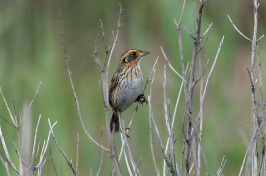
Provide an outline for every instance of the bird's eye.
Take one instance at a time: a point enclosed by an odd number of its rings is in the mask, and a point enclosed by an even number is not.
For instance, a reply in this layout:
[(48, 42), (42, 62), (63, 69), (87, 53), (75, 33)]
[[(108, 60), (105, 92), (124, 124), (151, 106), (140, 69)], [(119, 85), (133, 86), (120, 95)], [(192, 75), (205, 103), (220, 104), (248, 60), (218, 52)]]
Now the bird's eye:
[(131, 55), (134, 56), (136, 55), (136, 52), (132, 52)]

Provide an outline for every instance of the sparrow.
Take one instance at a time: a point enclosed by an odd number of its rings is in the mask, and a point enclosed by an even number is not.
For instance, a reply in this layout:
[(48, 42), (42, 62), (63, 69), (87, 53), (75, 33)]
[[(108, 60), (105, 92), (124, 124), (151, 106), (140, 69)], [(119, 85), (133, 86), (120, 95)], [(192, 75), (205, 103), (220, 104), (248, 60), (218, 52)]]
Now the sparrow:
[(143, 105), (143, 102), (147, 102), (144, 95), (141, 92), (143, 84), (143, 77), (142, 72), (140, 66), (140, 62), (143, 56), (150, 54), (149, 52), (143, 51), (136, 49), (130, 49), (122, 54), (118, 67), (111, 80), (109, 91), (109, 104), (111, 105), (113, 114), (110, 123), (110, 128), (111, 132), (118, 132), (120, 127), (119, 122), (119, 118), (121, 117), (121, 113), (131, 106), (135, 102), (139, 102)]

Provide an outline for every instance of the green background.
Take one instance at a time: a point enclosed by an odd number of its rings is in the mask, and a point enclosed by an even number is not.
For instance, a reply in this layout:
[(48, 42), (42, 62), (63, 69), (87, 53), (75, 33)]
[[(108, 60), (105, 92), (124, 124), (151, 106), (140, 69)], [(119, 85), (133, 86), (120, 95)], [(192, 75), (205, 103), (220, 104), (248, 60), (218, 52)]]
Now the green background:
[[(61, 8), (64, 38), (70, 59), (69, 63), (85, 123), (89, 132), (96, 140), (100, 142), (100, 130), (104, 126), (104, 146), (107, 146), (104, 109), (98, 82), (101, 78), (98, 68), (92, 58), (96, 35), (100, 34), (98, 38), (98, 48), (100, 59), (104, 60), (104, 48), (101, 38), (100, 19), (104, 22), (106, 43), (111, 46), (113, 42), (113, 36), (112, 31), (116, 31), (120, 2), (125, 10), (122, 19), (123, 26), (120, 30), (118, 41), (111, 61), (110, 76), (114, 73), (122, 53), (128, 49), (135, 48), (151, 52), (141, 62), (144, 78), (148, 76), (156, 57), (160, 55), (153, 84), (152, 104), (156, 120), (164, 142), (167, 134), (164, 118), (162, 87), (163, 68), (166, 63), (159, 48), (162, 46), (175, 69), (181, 73), (177, 32), (173, 22), (173, 18), (179, 19), (183, 2), (175, 0), (153, 1), (129, 0), (125, 1), (83, 0), (79, 1), (25, 0), (1, 0), (0, 5), (0, 82), (9, 106), (14, 112), (12, 100), (15, 101), (17, 113), (20, 106), (22, 114), (34, 95), (40, 81), (42, 82), (38, 95), (25, 121), (29, 125), (23, 128), (25, 153), (30, 152), (35, 127), (40, 113), (42, 117), (38, 135), (38, 140), (47, 138), (49, 128), (47, 119), (58, 122), (54, 129), (55, 136), (69, 158), (76, 164), (76, 152), (77, 132), (80, 136), (79, 175), (89, 175), (90, 167), (95, 175), (99, 167), (101, 150), (86, 137), (77, 114), (77, 110), (65, 65), (65, 60), (60, 39), (60, 29), (58, 13)], [(210, 58), (207, 74), (209, 72), (223, 34), (225, 38), (215, 69), (209, 82), (204, 107), (203, 143), (211, 176), (215, 174), (225, 152), (227, 155), (227, 161), (224, 171), (224, 175), (235, 175), (239, 172), (252, 130), (250, 82), (246, 69), (250, 64), (251, 44), (236, 32), (228, 19), (227, 14), (245, 35), (252, 38), (253, 28), (253, 5), (251, 0), (219, 1), (210, 0), (205, 3), (203, 10), (202, 31), (206, 30), (209, 24), (213, 24), (207, 45), (202, 51), (203, 62)], [(131, 128), (129, 141), (135, 161), (142, 159), (139, 169), (143, 175), (155, 175), (150, 149), (149, 132), (148, 105), (142, 105), (139, 109), (135, 120)], [(182, 32), (185, 62), (191, 61), (193, 41), (183, 27), (187, 27), (190, 32), (194, 34), (194, 18), (193, 1), (187, 0), (182, 26)], [(177, 141), (176, 149), (179, 165), (181, 160), (182, 138), (182, 123), (184, 104), (184, 94), (181, 99), (174, 130)], [(13, 147), (12, 140), (18, 144), (16, 130), (1, 119), (1, 125), (11, 156), (18, 168), (18, 159)], [(171, 107), (173, 111), (181, 80), (168, 68), (167, 75), (167, 94), (171, 101)], [(70, 169), (52, 139), (49, 145), (59, 175), (72, 174)], [(266, 32), (266, 2), (260, 0), (258, 38)], [(113, 169), (109, 155), (105, 153), (102, 171), (100, 175), (109, 175)], [(156, 159), (162, 172), (163, 159), (157, 138), (153, 137)], [(43, 175), (54, 174), (48, 153)], [(194, 113), (198, 113), (199, 93), (199, 85), (197, 85), (194, 96)], [(123, 113), (123, 118), (127, 125), (134, 111), (134, 104), (130, 109)], [(262, 62), (264, 68), (265, 51), (263, 52), (266, 45), (265, 37), (259, 43)], [(10, 120), (7, 110), (2, 99), (0, 105), (0, 115)], [(0, 164), (0, 175), (5, 175), (4, 168)], [(127, 171), (123, 160), (122, 160), (122, 171)], [(144, 94), (148, 95), (150, 85)], [(116, 141), (121, 141), (118, 134)], [(265, 68), (262, 75), (266, 73)]]

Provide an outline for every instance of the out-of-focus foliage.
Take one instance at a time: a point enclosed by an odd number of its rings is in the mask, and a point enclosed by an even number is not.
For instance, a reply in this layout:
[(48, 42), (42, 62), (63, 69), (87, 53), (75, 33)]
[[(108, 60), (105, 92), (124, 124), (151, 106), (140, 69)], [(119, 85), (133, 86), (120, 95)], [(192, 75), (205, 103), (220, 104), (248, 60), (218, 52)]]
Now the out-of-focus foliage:
[[(0, 82), (11, 109), (13, 99), (17, 107), (22, 107), (30, 102), (40, 81), (43, 81), (31, 111), (32, 132), (34, 130), (40, 113), (43, 117), (40, 128), (39, 137), (46, 137), (49, 129), (47, 119), (50, 118), (52, 122), (59, 121), (54, 130), (59, 143), (75, 164), (76, 153), (76, 135), (80, 133), (80, 142), (79, 171), (81, 175), (88, 175), (90, 167), (95, 174), (99, 167), (101, 151), (86, 137), (81, 127), (73, 95), (67, 75), (65, 65), (65, 61), (60, 40), (60, 34), (58, 13), (61, 8), (64, 38), (70, 57), (70, 65), (86, 126), (91, 135), (99, 141), (101, 126), (106, 127), (101, 95), (98, 82), (100, 75), (98, 70), (92, 59), (96, 35), (100, 34), (98, 38), (98, 48), (101, 58), (104, 59), (103, 44), (101, 38), (100, 19), (104, 22), (106, 44), (111, 45), (113, 41), (112, 31), (116, 30), (119, 7), (118, 3), (122, 4), (125, 10), (122, 16), (123, 26), (120, 31), (119, 39), (111, 62), (110, 75), (114, 72), (121, 54), (126, 50), (132, 48), (142, 49), (152, 53), (140, 63), (143, 69), (144, 77), (147, 77), (157, 56), (162, 54), (159, 47), (163, 46), (169, 59), (177, 70), (181, 72), (179, 54), (177, 33), (173, 22), (173, 18), (179, 19), (183, 1), (176, 0), (158, 1), (145, 0), (123, 1), (86, 0), (81, 1), (23, 0), (1, 0), (0, 5)], [(246, 68), (250, 63), (250, 57), (251, 45), (234, 30), (227, 17), (229, 14), (234, 22), (245, 35), (251, 37), (253, 28), (253, 8), (252, 1), (216, 1), (206, 1), (204, 9), (202, 28), (206, 30), (209, 24), (213, 24), (207, 45), (202, 52), (204, 63), (208, 58), (212, 64), (222, 35), (226, 37), (217, 64), (210, 81), (204, 108), (204, 118), (203, 143), (211, 175), (215, 174), (220, 164), (223, 154), (227, 152), (227, 163), (224, 170), (224, 175), (236, 175), (239, 170), (250, 138), (249, 133), (252, 127), (250, 118), (251, 108), (250, 84)], [(148, 127), (148, 106), (144, 105), (140, 107), (133, 125), (130, 131), (130, 144), (136, 160), (142, 158), (140, 169), (144, 175), (155, 175), (150, 150)], [(165, 61), (161, 56), (156, 69), (156, 74), (153, 86), (153, 106), (155, 110), (155, 117), (162, 135), (166, 135), (166, 131), (163, 114), (162, 93), (162, 69)], [(194, 35), (194, 20), (195, 16), (193, 2), (189, 0), (186, 5), (182, 26), (183, 41), (185, 61), (189, 61), (192, 54), (193, 41), (185, 31), (184, 26)], [(173, 110), (181, 81), (169, 68), (167, 82), (167, 93), (171, 100)], [(60, 174), (72, 172), (52, 140), (50, 142), (54, 160)], [(181, 103), (179, 108), (177, 120), (175, 127), (176, 132), (178, 160), (180, 164), (182, 144), (182, 112), (185, 104)], [(15, 129), (1, 119), (3, 131), (13, 158), (17, 158), (12, 145), (12, 141), (17, 139)], [(266, 2), (260, 0), (258, 37), (266, 32)], [(112, 164), (106, 153), (101, 175), (109, 175), (112, 169)], [(156, 137), (154, 142), (157, 160), (160, 168), (162, 168), (162, 156)], [(44, 175), (53, 174), (52, 166), (48, 155)], [(134, 106), (122, 114), (127, 124), (134, 110)], [(8, 113), (1, 99), (0, 104), (0, 114), (8, 119)], [(195, 106), (194, 113), (198, 111), (199, 94), (195, 93)], [(259, 42), (261, 53), (265, 52), (265, 38)], [(0, 164), (0, 175), (6, 174), (3, 168)], [(265, 54), (261, 56), (263, 67), (265, 58)], [(106, 135), (104, 135), (104, 145), (107, 145)], [(266, 80), (266, 70), (263, 69), (264, 76)], [(121, 140), (117, 134), (117, 141)]]

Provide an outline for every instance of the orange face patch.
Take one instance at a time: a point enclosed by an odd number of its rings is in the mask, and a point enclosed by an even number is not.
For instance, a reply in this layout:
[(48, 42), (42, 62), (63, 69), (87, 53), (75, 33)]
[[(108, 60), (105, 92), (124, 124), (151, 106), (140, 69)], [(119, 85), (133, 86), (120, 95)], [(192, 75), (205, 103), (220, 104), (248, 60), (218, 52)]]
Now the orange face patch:
[(136, 65), (139, 60), (141, 59), (142, 55), (141, 56), (142, 51), (138, 50), (129, 50), (123, 54), (121, 58), (121, 62), (125, 64), (127, 66), (131, 66)]

